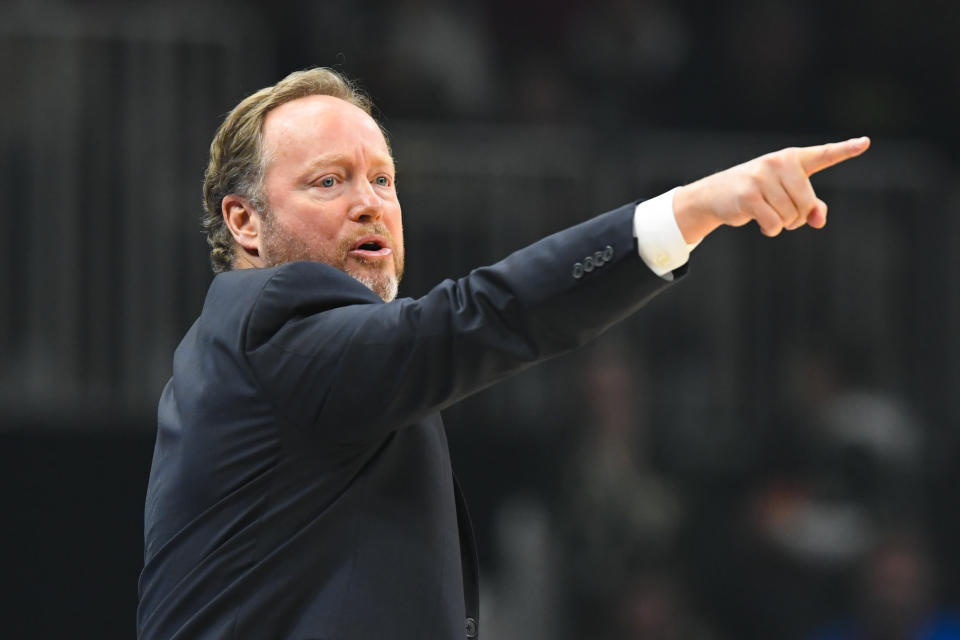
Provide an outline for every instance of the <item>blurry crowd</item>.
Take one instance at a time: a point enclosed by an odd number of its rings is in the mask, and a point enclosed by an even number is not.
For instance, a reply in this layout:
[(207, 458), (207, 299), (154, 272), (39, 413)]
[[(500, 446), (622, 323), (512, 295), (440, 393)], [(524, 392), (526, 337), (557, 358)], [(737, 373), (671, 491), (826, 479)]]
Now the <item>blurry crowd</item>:
[[(681, 413), (653, 421), (651, 390), (659, 387), (641, 352), (614, 336), (551, 374), (561, 388), (541, 417), (550, 426), (517, 423), (490, 429), (497, 417), (465, 411), (454, 415), (453, 438), (456, 463), (470, 476), (506, 475), (489, 488), (484, 480), (469, 488), (498, 494), (480, 532), (490, 548), (484, 555), (487, 619), (497, 638), (645, 639), (795, 638), (809, 640), (927, 640), (960, 638), (955, 555), (949, 531), (957, 531), (949, 480), (937, 475), (938, 453), (930, 450), (917, 416), (896, 393), (871, 385), (867, 362), (843, 360), (857, 355), (800, 350), (785, 363), (777, 383), (781, 410), (775, 421), (754, 427), (748, 463), (729, 470), (684, 467), (664, 452), (664, 442), (690, 430)], [(725, 429), (721, 420), (705, 429)]]

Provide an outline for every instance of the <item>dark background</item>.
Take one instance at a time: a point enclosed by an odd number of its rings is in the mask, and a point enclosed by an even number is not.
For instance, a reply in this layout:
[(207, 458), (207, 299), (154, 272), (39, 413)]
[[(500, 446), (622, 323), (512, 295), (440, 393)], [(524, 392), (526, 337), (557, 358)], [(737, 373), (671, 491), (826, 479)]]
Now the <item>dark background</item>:
[[(960, 319), (957, 164), (960, 50), (953, 2), (739, 1), (321, 2), (127, 2), (63, 1), (0, 3), (0, 204), (4, 221), (0, 259), (0, 470), (3, 489), (3, 638), (133, 637), (137, 578), (142, 560), (142, 505), (155, 431), (155, 407), (177, 342), (197, 314), (211, 277), (198, 221), (207, 146), (219, 121), (242, 97), (300, 67), (332, 65), (367, 87), (393, 140), (406, 226), (408, 269), (401, 294), (414, 296), (561, 227), (783, 146), (870, 135), (874, 145), (865, 157), (815, 176), (814, 186), (831, 207), (828, 228), (766, 239), (753, 227), (719, 231), (696, 250), (687, 280), (592, 346), (477, 395), (446, 413), (453, 455), (480, 530), (486, 632), (493, 638), (801, 638), (850, 615), (891, 625), (915, 612), (950, 611), (960, 600), (960, 518), (955, 502), (960, 344), (952, 330)], [(878, 549), (896, 549), (916, 571), (886, 571)]]

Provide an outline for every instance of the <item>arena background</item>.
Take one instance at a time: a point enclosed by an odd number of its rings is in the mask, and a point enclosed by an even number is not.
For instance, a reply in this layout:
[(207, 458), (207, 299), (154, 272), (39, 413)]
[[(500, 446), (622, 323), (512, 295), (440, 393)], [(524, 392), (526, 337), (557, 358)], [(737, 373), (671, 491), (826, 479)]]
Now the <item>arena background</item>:
[(477, 2), (142, 2), (6, 0), (0, 7), (0, 187), (4, 248), (0, 253), (0, 478), (4, 498), (2, 632), (4, 638), (132, 638), (142, 538), (142, 504), (153, 445), (156, 401), (170, 370), (173, 349), (198, 312), (211, 277), (198, 221), (207, 145), (219, 121), (240, 98), (296, 69), (325, 64), (360, 80), (376, 100), (397, 157), (408, 248), (408, 271), (401, 294), (414, 296), (578, 220), (778, 148), (870, 134), (874, 146), (863, 158), (816, 176), (814, 186), (831, 207), (828, 228), (766, 239), (754, 228), (719, 231), (695, 251), (689, 278), (596, 344), (478, 395), (446, 412), (453, 457), (471, 503), (480, 538), (485, 636), (505, 640), (608, 638), (808, 638), (850, 615), (891, 625), (912, 611), (948, 612), (960, 602), (958, 418), (960, 279), (957, 161), (960, 54), (953, 3), (833, 0)]

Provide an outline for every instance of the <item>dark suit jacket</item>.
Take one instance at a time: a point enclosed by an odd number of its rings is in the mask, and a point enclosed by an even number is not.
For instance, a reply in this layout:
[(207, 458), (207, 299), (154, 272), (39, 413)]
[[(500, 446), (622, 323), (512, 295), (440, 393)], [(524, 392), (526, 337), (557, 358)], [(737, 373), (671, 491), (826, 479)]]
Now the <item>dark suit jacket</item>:
[(668, 283), (652, 274), (637, 255), (632, 233), (633, 203), (550, 237), (457, 281), (445, 281), (418, 300), (404, 299), (386, 304), (362, 284), (328, 265), (310, 262), (224, 273), (214, 278), (200, 316), (175, 351), (173, 374), (160, 399), (157, 437), (145, 508), (145, 564), (139, 583), (138, 633), (140, 638), (193, 638), (370, 640), (374, 638), (447, 639), (469, 637), (469, 617), (476, 618), (476, 559), (462, 501), (455, 487), (440, 409), (534, 363), (577, 347), (631, 313)]

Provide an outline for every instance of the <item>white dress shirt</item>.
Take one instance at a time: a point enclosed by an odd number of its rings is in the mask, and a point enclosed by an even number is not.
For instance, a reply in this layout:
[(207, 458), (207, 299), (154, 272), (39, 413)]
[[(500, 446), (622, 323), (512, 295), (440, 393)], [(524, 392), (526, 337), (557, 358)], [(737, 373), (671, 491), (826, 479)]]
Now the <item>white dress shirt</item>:
[(634, 235), (637, 239), (639, 254), (645, 263), (655, 274), (668, 280), (673, 280), (672, 271), (687, 263), (691, 252), (698, 244), (687, 244), (676, 222), (673, 207), (675, 188), (665, 193), (636, 205), (634, 216)]

